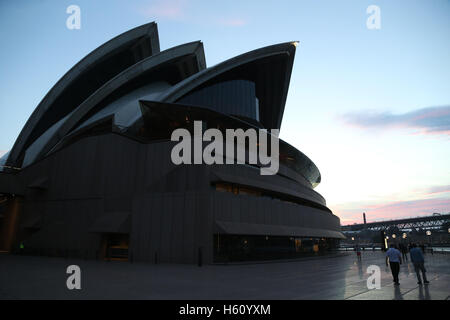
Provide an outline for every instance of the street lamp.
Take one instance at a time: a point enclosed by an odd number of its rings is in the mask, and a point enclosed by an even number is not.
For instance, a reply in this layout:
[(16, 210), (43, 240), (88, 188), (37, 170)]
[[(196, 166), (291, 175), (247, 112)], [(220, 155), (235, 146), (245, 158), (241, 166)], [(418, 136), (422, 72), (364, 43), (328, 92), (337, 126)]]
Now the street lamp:
[(402, 238), (405, 239), (407, 238), (407, 234), (405, 233), (403, 233)]
[(431, 242), (432, 238), (431, 240), (431, 234), (432, 234), (430, 230), (428, 230), (427, 232), (426, 230), (426, 235), (429, 236), (429, 246), (431, 246), (432, 240)]
[(396, 238), (396, 234), (392, 234), (392, 238), (395, 239)]

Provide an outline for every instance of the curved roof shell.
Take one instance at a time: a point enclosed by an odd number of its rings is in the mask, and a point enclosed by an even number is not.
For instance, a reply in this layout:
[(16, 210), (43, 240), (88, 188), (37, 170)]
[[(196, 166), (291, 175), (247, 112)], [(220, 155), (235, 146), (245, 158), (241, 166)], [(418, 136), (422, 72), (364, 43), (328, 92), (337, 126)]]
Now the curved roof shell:
[[(103, 119), (113, 119), (113, 125), (119, 126), (140, 116), (140, 101), (153, 101), (163, 103), (186, 105), (183, 101), (186, 97), (202, 90), (231, 82), (252, 83), (253, 93), (257, 99), (258, 119), (242, 119), (256, 126), (271, 129), (279, 129), (281, 125), (296, 48), (296, 42), (288, 42), (269, 46), (245, 53), (208, 68), (206, 66), (203, 44), (199, 41), (184, 44), (160, 52), (157, 28), (156, 23), (149, 23), (126, 32), (107, 42), (85, 57), (62, 77), (42, 100), (25, 125), (7, 159), (8, 165), (26, 166), (51, 153)], [(288, 159), (293, 159), (291, 168), (306, 178), (315, 187), (320, 181), (320, 172), (311, 160), (301, 152), (282, 141), (281, 144)], [(217, 111), (214, 106), (200, 105), (193, 106)]]
[(249, 80), (255, 83), (256, 87), (256, 95), (259, 100), (260, 114), (260, 121), (264, 128), (276, 129), (280, 128), (287, 96), (292, 68), (295, 54), (296, 42), (289, 42), (269, 46), (248, 52), (206, 69), (179, 83), (159, 97), (161, 102), (177, 102), (189, 93), (198, 89), (215, 83), (232, 79), (242, 79)]
[(138, 99), (143, 98), (153, 93), (154, 88), (148, 88), (148, 92), (142, 93), (138, 92), (138, 89), (152, 83), (161, 82), (167, 83), (168, 87), (184, 79), (206, 67), (203, 46), (202, 42), (198, 41), (171, 48), (148, 57), (131, 66), (104, 84), (78, 106), (68, 117), (64, 119), (60, 126), (50, 133), (50, 137), (39, 146), (39, 150), (35, 154), (35, 159), (44, 156), (64, 137), (77, 127), (81, 121), (94, 116), (99, 110), (107, 108), (108, 104), (131, 92), (136, 91), (134, 99), (138, 107)]
[(156, 23), (152, 22), (130, 30), (116, 37), (97, 48), (81, 60), (73, 67), (53, 86), (36, 108), (26, 123), (18, 137), (8, 157), (8, 163), (14, 165), (20, 165), (24, 155), (24, 150), (29, 146), (49, 128), (71, 112), (90, 95), (102, 85), (125, 69), (139, 61), (160, 51), (158, 34)]

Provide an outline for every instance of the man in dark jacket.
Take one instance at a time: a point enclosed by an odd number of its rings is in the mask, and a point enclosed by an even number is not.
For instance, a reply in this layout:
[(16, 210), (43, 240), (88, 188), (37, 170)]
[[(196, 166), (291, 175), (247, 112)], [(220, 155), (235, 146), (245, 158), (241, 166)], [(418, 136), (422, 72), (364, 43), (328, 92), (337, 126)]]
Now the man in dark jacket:
[(407, 255), (408, 251), (408, 249), (406, 245), (401, 243), (400, 245), (399, 243), (399, 248), (402, 254), (402, 258), (404, 261), (408, 261)]
[(429, 282), (426, 277), (426, 270), (424, 266), (424, 257), (422, 251), (414, 244), (412, 244), (412, 247), (410, 251), (410, 256), (411, 260), (414, 265), (415, 270), (418, 280), (418, 284), (422, 284), (422, 281), (420, 276), (420, 272), (422, 273), (423, 281), (426, 284), (430, 283)]

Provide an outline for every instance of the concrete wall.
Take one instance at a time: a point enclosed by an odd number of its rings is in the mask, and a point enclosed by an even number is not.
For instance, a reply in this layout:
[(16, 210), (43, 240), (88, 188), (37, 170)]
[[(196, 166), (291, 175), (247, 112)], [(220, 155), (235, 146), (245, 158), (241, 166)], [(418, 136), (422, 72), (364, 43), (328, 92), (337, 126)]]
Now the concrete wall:
[(221, 192), (211, 193), (212, 206), (211, 210), (215, 220), (230, 222), (260, 224), (274, 225), (309, 228), (327, 230), (339, 230), (340, 226), (339, 219), (328, 212), (313, 208), (266, 197), (258, 197), (247, 195), (236, 195), (229, 193)]
[(133, 202), (132, 234), (131, 239), (132, 255), (138, 259), (153, 262), (157, 252), (159, 261), (164, 262), (189, 263), (197, 263), (200, 247), (202, 252), (203, 263), (212, 263), (213, 255), (212, 251), (213, 247), (212, 240), (213, 216), (210, 210), (210, 193), (206, 192), (200, 193), (186, 192), (188, 193), (173, 193), (136, 196)]
[(117, 211), (131, 214), (131, 223), (128, 231), (130, 235), (130, 254), (134, 260), (154, 261), (156, 251), (160, 262), (196, 263), (201, 247), (204, 264), (212, 262), (214, 220), (282, 225), (339, 230), (339, 219), (327, 211), (269, 198), (239, 195), (215, 191), (213, 184), (219, 174), (224, 181), (231, 177), (239, 177), (244, 183), (255, 187), (288, 191), (295, 195), (304, 197), (322, 205), (323, 198), (306, 185), (284, 177), (276, 176), (260, 176), (257, 168), (238, 166), (173, 165), (170, 158), (173, 142), (160, 142), (144, 144), (116, 134), (106, 134), (82, 139), (36, 163), (22, 170), (18, 177), (24, 185), (23, 209), (19, 218), (20, 229), (19, 237), (26, 238), (26, 248), (38, 248), (48, 250), (69, 250), (82, 256), (95, 257), (101, 245), (101, 233), (91, 231), (99, 218)]

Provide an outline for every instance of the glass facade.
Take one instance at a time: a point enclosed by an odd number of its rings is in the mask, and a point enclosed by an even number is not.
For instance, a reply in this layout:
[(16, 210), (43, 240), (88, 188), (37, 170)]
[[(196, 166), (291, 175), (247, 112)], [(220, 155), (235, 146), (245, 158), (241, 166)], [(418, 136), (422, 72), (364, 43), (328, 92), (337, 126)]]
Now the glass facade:
[[(214, 262), (219, 263), (242, 261), (265, 260), (278, 259), (295, 258), (325, 254), (337, 248), (338, 243), (338, 239), (306, 237), (290, 236), (247, 235), (221, 234), (214, 234)], [(247, 195), (259, 197), (266, 197), (313, 207), (318, 205), (305, 200), (297, 199), (281, 194), (276, 194), (267, 190), (258, 189), (248, 186), (243, 186), (233, 183), (219, 182), (214, 185), (217, 192), (227, 192), (239, 195)]]
[(298, 258), (303, 257), (320, 255), (328, 253), (332, 250), (337, 248), (338, 240), (334, 239), (278, 236), (248, 235), (214, 234), (214, 262), (219, 263), (247, 261), (281, 259)]
[(204, 87), (192, 92), (178, 100), (177, 103), (203, 107), (207, 107), (215, 111), (227, 114), (244, 117), (259, 121), (259, 104), (256, 97), (255, 83), (247, 80), (233, 80), (221, 82)]
[[(130, 137), (149, 142), (163, 139), (170, 140), (171, 133), (178, 128), (185, 128), (193, 133), (193, 120), (203, 121), (204, 129), (215, 128), (221, 130), (225, 137), (225, 129), (241, 129), (246, 130), (250, 128), (259, 129), (248, 122), (235, 117), (219, 114), (214, 111), (209, 111), (205, 106), (201, 107), (195, 107), (187, 105), (158, 103), (150, 102), (150, 104), (141, 107), (143, 117), (138, 120), (131, 126), (122, 132)], [(298, 173), (308, 181), (315, 187), (319, 183), (321, 178), (320, 173), (317, 168), (311, 160), (301, 152), (284, 141), (279, 139), (279, 159), (281, 164)], [(255, 109), (257, 105), (257, 99), (254, 96), (253, 99)], [(245, 148), (248, 150), (248, 141), (247, 139)], [(270, 143), (267, 147), (270, 155)]]

